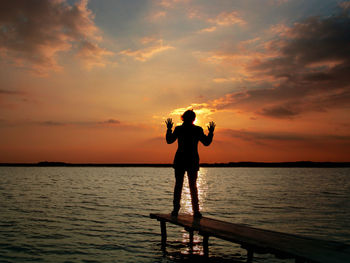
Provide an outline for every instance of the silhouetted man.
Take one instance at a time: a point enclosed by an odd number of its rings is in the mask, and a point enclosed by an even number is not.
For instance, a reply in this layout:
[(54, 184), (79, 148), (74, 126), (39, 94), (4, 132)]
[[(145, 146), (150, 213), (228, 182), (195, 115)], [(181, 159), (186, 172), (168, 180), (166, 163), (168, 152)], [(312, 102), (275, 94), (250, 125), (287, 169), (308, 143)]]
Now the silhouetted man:
[(173, 123), (171, 118), (166, 119), (166, 124), (167, 128), (166, 139), (167, 143), (170, 144), (178, 140), (178, 148), (174, 160), (173, 166), (175, 170), (175, 175), (176, 183), (175, 181), (172, 217), (173, 216), (177, 216), (180, 208), (180, 203), (184, 177), (185, 172), (187, 172), (191, 196), (193, 212), (194, 217), (201, 217), (202, 215), (199, 211), (198, 196), (198, 192), (196, 183), (198, 174), (199, 166), (198, 143), (200, 140), (205, 146), (209, 146), (212, 141), (215, 124), (214, 122), (210, 122), (208, 126), (209, 134), (205, 135), (202, 128), (193, 124), (196, 116), (193, 110), (187, 110), (181, 117), (183, 124), (175, 127), (174, 132), (172, 132)]

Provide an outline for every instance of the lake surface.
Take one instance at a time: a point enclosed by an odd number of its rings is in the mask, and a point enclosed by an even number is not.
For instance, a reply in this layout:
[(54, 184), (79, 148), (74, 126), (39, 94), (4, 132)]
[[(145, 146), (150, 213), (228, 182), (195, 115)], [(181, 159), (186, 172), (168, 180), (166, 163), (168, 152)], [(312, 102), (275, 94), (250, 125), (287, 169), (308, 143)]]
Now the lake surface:
[[(163, 255), (160, 245), (160, 228), (158, 222), (149, 218), (150, 213), (166, 213), (172, 211), (172, 198), (174, 177), (172, 168), (128, 168), (74, 167), (0, 167), (0, 262), (186, 262), (201, 261), (202, 255), (201, 237), (196, 235), (193, 256), (189, 253), (187, 233), (180, 227), (168, 225), (168, 242), (167, 253)], [(350, 243), (350, 168), (201, 168), (198, 181), (200, 204), (203, 215), (235, 223), (244, 223), (255, 227)], [(246, 252), (237, 245), (219, 239), (209, 238), (210, 262), (245, 262)], [(191, 213), (191, 204), (187, 181), (185, 179), (181, 212)], [(270, 255), (257, 255), (254, 262), (293, 262), (293, 260), (279, 260)]]

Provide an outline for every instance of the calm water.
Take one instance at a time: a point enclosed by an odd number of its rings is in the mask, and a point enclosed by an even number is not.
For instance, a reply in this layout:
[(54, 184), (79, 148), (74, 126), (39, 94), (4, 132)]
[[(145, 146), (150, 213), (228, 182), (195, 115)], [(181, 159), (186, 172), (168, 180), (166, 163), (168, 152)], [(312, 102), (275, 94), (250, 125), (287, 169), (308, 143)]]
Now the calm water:
[[(174, 179), (172, 168), (40, 168), (0, 167), (0, 262), (177, 262), (202, 260), (201, 236), (195, 236), (194, 255), (189, 255), (188, 236), (180, 227), (168, 226), (168, 246), (166, 256), (160, 250), (160, 231), (158, 222), (149, 218), (149, 212), (171, 212)], [(339, 241), (350, 244), (350, 168), (318, 169), (304, 168), (201, 168), (198, 184), (203, 215), (232, 222), (248, 224), (256, 227)], [(210, 262), (241, 262), (245, 260), (246, 252), (234, 244), (210, 237)], [(185, 185), (182, 207), (182, 212), (191, 212), (188, 185)], [(280, 260), (268, 255), (256, 255), (256, 262), (294, 262), (289, 260)]]

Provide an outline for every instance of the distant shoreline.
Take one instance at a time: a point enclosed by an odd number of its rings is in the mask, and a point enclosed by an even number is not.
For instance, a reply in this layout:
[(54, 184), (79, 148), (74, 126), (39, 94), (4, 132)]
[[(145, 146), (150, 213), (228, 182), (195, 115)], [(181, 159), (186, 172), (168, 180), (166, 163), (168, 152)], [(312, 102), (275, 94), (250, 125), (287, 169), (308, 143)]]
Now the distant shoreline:
[[(239, 162), (217, 163), (203, 163), (199, 165), (202, 167), (262, 167), (260, 168), (267, 167), (292, 168), (294, 167), (299, 168), (335, 168), (350, 167), (350, 162), (321, 162), (301, 161), (296, 162)], [(0, 167), (8, 166), (15, 167), (172, 167), (172, 164), (154, 163), (75, 163), (55, 162), (51, 162), (43, 161), (45, 162), (33, 163), (0, 163)]]

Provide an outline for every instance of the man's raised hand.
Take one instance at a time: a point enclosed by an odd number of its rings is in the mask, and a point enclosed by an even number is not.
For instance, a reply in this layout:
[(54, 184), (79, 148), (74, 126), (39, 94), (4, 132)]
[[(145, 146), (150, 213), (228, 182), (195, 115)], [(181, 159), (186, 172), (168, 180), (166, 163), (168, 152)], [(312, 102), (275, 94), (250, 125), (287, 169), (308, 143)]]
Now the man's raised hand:
[(214, 132), (216, 125), (212, 120), (207, 127), (209, 132), (212, 133)]
[(172, 129), (173, 125), (173, 122), (171, 118), (169, 118), (165, 121), (167, 128), (168, 129)]

